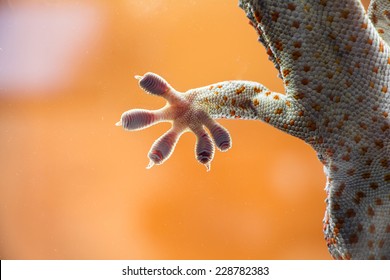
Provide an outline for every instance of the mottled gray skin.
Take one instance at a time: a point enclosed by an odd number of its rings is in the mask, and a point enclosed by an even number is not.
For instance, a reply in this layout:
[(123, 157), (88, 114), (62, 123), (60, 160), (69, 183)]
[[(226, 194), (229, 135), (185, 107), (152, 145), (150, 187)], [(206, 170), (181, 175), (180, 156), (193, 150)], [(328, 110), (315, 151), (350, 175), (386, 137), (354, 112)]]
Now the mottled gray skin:
[[(332, 256), (337, 259), (390, 259), (390, 62), (390, 50), (387, 41), (390, 1), (372, 1), (367, 16), (359, 0), (300, 0), (278, 1), (242, 0), (239, 4), (246, 14), (284, 82), (285, 94), (273, 93), (261, 84), (247, 81), (230, 81), (190, 90), (184, 93), (177, 92), (164, 80), (156, 75), (157, 84), (163, 85), (155, 92), (143, 87), (147, 92), (167, 98), (168, 105), (159, 111), (149, 111), (148, 125), (160, 121), (173, 121), (174, 136), (165, 137), (164, 143), (157, 142), (150, 151), (152, 164), (160, 164), (169, 157), (182, 132), (192, 130), (198, 137), (198, 145), (203, 142), (199, 150), (203, 156), (201, 162), (209, 168), (214, 151), (210, 138), (206, 139), (204, 127), (208, 127), (218, 147), (218, 138), (212, 130), (216, 125), (222, 129), (213, 119), (226, 118), (259, 119), (303, 140), (314, 148), (324, 166), (327, 177), (327, 207), (323, 223), (326, 242)], [(135, 129), (125, 124), (138, 116), (134, 110), (123, 113), (120, 124), (129, 129)], [(230, 146), (230, 138), (226, 131), (224, 142), (228, 141)], [(160, 88), (168, 88), (162, 95)], [(152, 77), (145, 74), (144, 79)]]

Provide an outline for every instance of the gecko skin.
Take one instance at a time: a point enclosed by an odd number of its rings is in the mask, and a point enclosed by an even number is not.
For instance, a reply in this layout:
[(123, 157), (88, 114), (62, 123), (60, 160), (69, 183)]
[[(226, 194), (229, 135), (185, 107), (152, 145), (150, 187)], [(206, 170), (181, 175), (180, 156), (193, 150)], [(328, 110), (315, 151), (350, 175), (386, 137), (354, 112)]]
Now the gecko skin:
[[(232, 147), (229, 133), (213, 119), (232, 118), (261, 120), (303, 140), (315, 149), (327, 175), (326, 192), (326, 209), (323, 226), (326, 243), (332, 256), (337, 259), (390, 259), (390, 49), (388, 43), (390, 39), (390, 1), (379, 0), (371, 2), (367, 15), (359, 0), (290, 0), (286, 1), (270, 0), (241, 0), (239, 4), (246, 14), (284, 82), (285, 94), (272, 92), (259, 83), (244, 81), (227, 81), (179, 93), (162, 78), (150, 72), (139, 78), (139, 84), (146, 92), (166, 98), (168, 102), (164, 108), (155, 111), (131, 110), (124, 113), (117, 124), (128, 130), (141, 129), (162, 121), (172, 121), (172, 128), (154, 143), (149, 153), (150, 166), (163, 163), (171, 154), (181, 134), (190, 130), (197, 135), (196, 158), (209, 169), (214, 153), (213, 139), (218, 149), (225, 151)], [(205, 129), (209, 130), (211, 138)]]

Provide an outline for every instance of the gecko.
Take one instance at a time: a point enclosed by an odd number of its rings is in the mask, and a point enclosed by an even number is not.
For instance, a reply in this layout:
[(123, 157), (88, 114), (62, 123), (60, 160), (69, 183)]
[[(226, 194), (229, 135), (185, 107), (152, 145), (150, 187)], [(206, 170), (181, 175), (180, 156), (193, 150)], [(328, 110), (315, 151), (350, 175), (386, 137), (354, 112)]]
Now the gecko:
[(303, 140), (314, 149), (323, 165), (326, 176), (326, 208), (323, 223), (323, 232), (329, 252), (336, 259), (390, 259), (390, 46), (390, 1), (372, 0), (367, 13), (359, 0), (240, 0), (239, 5), (244, 11), (284, 83), (285, 93), (273, 92), (260, 83), (248, 81), (225, 81), (183, 92), (179, 92), (160, 76), (151, 72), (136, 77), (140, 86), (145, 92), (165, 98), (167, 102), (163, 108), (156, 110), (133, 109), (123, 113), (117, 125), (127, 130), (139, 130), (164, 121), (172, 122), (172, 127), (153, 144), (148, 155), (150, 162), (147, 168), (161, 164), (170, 157), (180, 137), (184, 132), (192, 131), (196, 136), (195, 158), (209, 170), (216, 149), (226, 152), (233, 144), (228, 131), (215, 120), (219, 118), (260, 120)]

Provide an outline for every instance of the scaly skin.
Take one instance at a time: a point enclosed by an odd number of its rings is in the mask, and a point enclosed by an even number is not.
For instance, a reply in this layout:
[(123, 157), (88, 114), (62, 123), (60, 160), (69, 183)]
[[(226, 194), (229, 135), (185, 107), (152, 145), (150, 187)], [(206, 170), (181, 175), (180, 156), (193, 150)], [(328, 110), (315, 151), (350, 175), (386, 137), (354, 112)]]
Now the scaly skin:
[(167, 98), (168, 104), (158, 111), (132, 110), (124, 113), (118, 124), (129, 130), (140, 129), (161, 121), (173, 121), (172, 129), (155, 142), (149, 154), (150, 166), (163, 163), (171, 154), (182, 132), (192, 130), (197, 136), (196, 158), (209, 169), (214, 152), (214, 146), (204, 127), (209, 130), (216, 145), (220, 150), (225, 151), (231, 147), (229, 132), (212, 119), (235, 118), (261, 120), (303, 140), (314, 148), (324, 166), (327, 177), (327, 207), (323, 223), (326, 242), (332, 256), (337, 259), (390, 259), (390, 49), (387, 43), (390, 2), (382, 0), (372, 1), (367, 16), (360, 2), (353, 0), (288, 0), (240, 0), (240, 6), (246, 13), (284, 82), (285, 94), (273, 93), (259, 83), (244, 81), (228, 81), (179, 93), (160, 77), (152, 72), (138, 78), (141, 86), (145, 91)]

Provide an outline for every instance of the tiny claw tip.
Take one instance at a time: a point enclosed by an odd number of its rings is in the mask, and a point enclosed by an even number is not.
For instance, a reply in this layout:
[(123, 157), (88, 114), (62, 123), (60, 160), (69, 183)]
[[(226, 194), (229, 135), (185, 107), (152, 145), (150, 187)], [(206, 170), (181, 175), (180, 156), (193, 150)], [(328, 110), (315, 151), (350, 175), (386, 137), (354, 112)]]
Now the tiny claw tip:
[(208, 171), (209, 173), (211, 166), (210, 168), (210, 163), (206, 163), (205, 165), (207, 173)]
[(139, 75), (135, 75), (134, 78), (138, 80), (141, 80), (142, 78), (143, 77)]
[(121, 120), (119, 121), (114, 125), (118, 126), (122, 126), (122, 121)]
[(155, 163), (151, 160), (146, 168), (147, 169), (151, 169), (154, 165)]

